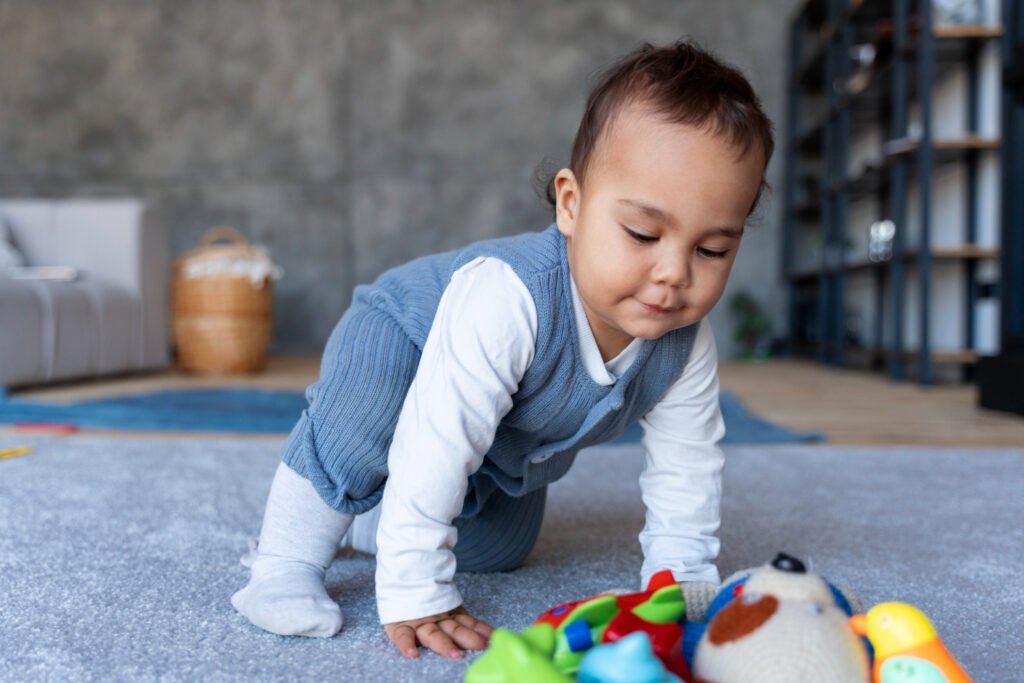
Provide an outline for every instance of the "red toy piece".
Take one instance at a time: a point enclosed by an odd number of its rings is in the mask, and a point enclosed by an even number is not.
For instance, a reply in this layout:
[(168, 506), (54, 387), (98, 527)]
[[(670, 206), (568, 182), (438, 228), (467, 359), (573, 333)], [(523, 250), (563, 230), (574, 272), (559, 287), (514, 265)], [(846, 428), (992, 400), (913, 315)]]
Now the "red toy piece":
[(623, 595), (603, 594), (582, 600), (559, 605), (547, 611), (536, 620), (535, 624), (546, 624), (555, 629), (557, 643), (554, 658), (556, 665), (567, 673), (573, 673), (583, 651), (595, 645), (615, 642), (632, 633), (642, 631), (649, 636), (654, 653), (670, 671), (685, 681), (691, 680), (682, 652), (683, 627), (681, 623), (685, 616), (685, 604), (680, 587), (669, 570), (664, 570), (652, 576), (646, 591)]

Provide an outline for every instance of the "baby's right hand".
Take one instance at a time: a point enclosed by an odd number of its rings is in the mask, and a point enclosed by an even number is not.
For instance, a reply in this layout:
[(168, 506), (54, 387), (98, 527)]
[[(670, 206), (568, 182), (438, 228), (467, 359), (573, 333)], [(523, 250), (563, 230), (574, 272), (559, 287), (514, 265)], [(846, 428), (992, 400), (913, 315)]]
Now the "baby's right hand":
[(450, 658), (462, 658), (464, 654), (463, 650), (480, 650), (484, 649), (493, 630), (491, 626), (472, 617), (461, 605), (450, 611), (418, 619), (385, 624), (385, 630), (390, 640), (405, 658), (414, 658), (419, 656), (418, 645), (423, 645), (438, 654)]

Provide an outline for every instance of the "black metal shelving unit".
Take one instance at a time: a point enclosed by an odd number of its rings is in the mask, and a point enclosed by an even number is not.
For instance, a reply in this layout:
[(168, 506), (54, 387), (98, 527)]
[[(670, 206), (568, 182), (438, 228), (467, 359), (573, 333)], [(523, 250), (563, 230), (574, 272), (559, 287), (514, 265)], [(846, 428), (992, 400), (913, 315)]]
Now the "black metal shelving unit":
[[(783, 271), (788, 279), (790, 340), (793, 352), (836, 365), (861, 364), (883, 370), (896, 379), (913, 378), (924, 385), (935, 380), (935, 366), (955, 367), (962, 378), (970, 378), (976, 360), (975, 306), (982, 293), (978, 278), (978, 263), (999, 259), (999, 248), (978, 245), (979, 163), (988, 154), (1000, 154), (1001, 139), (979, 134), (979, 54), (986, 45), (1003, 37), (1003, 27), (994, 23), (946, 24), (933, 22), (931, 0), (807, 0), (790, 25), (786, 167), (785, 171)], [(936, 350), (931, 337), (933, 287), (936, 267), (950, 262), (961, 264), (964, 309), (961, 348)], [(933, 180), (940, 168), (961, 163), (965, 172), (964, 212), (958, 245), (935, 247), (932, 237)], [(933, 135), (932, 88), (955, 68), (966, 69), (965, 131), (954, 137)], [(882, 254), (868, 259), (851, 257), (848, 247), (851, 207), (867, 199), (875, 201), (891, 235)], [(872, 285), (872, 339), (853, 338), (845, 313), (850, 279), (866, 274)], [(879, 130), (883, 141), (874, 161), (851, 169), (853, 138), (872, 126)], [(917, 317), (908, 321), (907, 301), (910, 286), (916, 287)], [(916, 234), (910, 235), (909, 202), (916, 187)], [(908, 350), (904, 328), (910, 322), (916, 327), (917, 347)], [(853, 60), (854, 49), (874, 55), (865, 65)], [(918, 109), (913, 127), (910, 110)], [(806, 248), (813, 254), (808, 266)]]
[(1002, 58), (1003, 62), (1002, 127), (1005, 144), (1002, 167), (1003, 194), (1002, 198), (1001, 321), (1001, 351), (999, 355), (981, 359), (979, 370), (979, 401), (983, 407), (1024, 414), (1024, 190), (1024, 79), (1024, 7), (1018, 0), (1003, 0), (1003, 19), (1006, 30)]

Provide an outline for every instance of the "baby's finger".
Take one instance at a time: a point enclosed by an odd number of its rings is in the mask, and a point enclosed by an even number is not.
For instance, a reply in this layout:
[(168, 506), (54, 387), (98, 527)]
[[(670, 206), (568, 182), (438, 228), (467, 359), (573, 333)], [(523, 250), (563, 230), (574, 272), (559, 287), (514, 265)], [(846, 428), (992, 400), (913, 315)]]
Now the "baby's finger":
[(417, 627), (416, 632), (419, 642), (441, 656), (449, 658), (460, 658), (464, 657), (463, 651), (457, 647), (450, 637), (446, 634), (436, 622), (428, 622)]
[(464, 625), (453, 619), (447, 619), (440, 622), (441, 629), (451, 637), (454, 642), (461, 648), (469, 650), (483, 650), (487, 645), (487, 640), (484, 636), (468, 626)]
[(466, 613), (460, 613), (453, 616), (457, 622), (473, 630), (487, 638), (491, 636), (493, 632), (493, 628), (487, 623), (477, 619)]
[(387, 630), (389, 638), (403, 656), (407, 658), (415, 658), (419, 656), (415, 629), (408, 625), (403, 624)]

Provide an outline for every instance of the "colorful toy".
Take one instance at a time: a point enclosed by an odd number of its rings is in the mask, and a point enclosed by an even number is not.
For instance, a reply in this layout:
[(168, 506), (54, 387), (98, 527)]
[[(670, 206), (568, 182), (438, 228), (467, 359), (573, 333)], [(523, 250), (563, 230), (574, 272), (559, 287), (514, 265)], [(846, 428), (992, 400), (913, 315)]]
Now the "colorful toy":
[(663, 664), (654, 654), (650, 640), (646, 633), (641, 631), (629, 634), (617, 642), (593, 648), (586, 654), (581, 662), (576, 680), (582, 683), (680, 683), (681, 679), (666, 670)]
[[(626, 683), (676, 683), (693, 680), (703, 683), (792, 683), (797, 680), (827, 683), (972, 683), (967, 675), (942, 644), (928, 618), (919, 609), (903, 603), (882, 603), (861, 616), (857, 597), (809, 572), (800, 560), (780, 553), (770, 565), (740, 572), (726, 581), (708, 606), (705, 622), (688, 621), (679, 626), (687, 607), (681, 588), (667, 570), (653, 576), (645, 592), (622, 595), (606, 594), (559, 605), (542, 614), (531, 627), (518, 634), (502, 629), (496, 630), (487, 651), (467, 671), (466, 683)], [(703, 598), (697, 597), (694, 604), (704, 605)]]
[(30, 454), (32, 451), (31, 447), (27, 446), (19, 446), (5, 449), (0, 449), (0, 459), (5, 459)]
[[(670, 571), (666, 570), (652, 576), (646, 591), (622, 595), (602, 594), (578, 601), (558, 605), (541, 615), (532, 626), (518, 634), (505, 630), (496, 640), (493, 636), (488, 650), (473, 663), (467, 672), (466, 683), (512, 683), (516, 681), (545, 681), (571, 680), (587, 652), (598, 645), (612, 643), (638, 631), (646, 633), (653, 652), (667, 669), (684, 681), (689, 681), (689, 670), (682, 656), (683, 628), (680, 624), (686, 613), (685, 600)], [(563, 679), (552, 678), (551, 671), (540, 662), (543, 658)]]
[(73, 433), (78, 431), (78, 426), (71, 423), (43, 423), (21, 422), (15, 424), (15, 430), (19, 433), (58, 435), (64, 435)]
[(572, 678), (558, 670), (551, 660), (555, 645), (554, 629), (549, 626), (528, 629), (521, 634), (502, 628), (495, 629), (491, 636), (488, 648), (468, 669), (465, 678), (465, 683), (571, 683)]
[(925, 614), (909, 604), (897, 602), (887, 602), (874, 606), (864, 615), (857, 615), (850, 619), (851, 626), (857, 632), (868, 637), (875, 650), (874, 683), (968, 683), (972, 681), (941, 642), (932, 624)]
[(800, 560), (781, 554), (770, 565), (756, 569), (739, 580), (727, 584), (709, 611), (711, 617), (697, 646), (691, 665), (696, 679), (717, 683), (791, 683), (795, 681), (814, 681), (818, 683), (863, 683), (868, 680), (870, 668), (867, 648), (849, 625), (848, 598), (837, 599), (837, 593), (823, 578), (807, 572)]
[(680, 624), (685, 615), (686, 607), (681, 589), (669, 570), (664, 570), (651, 577), (646, 591), (622, 595), (603, 594), (583, 600), (559, 605), (542, 614), (531, 629), (546, 625), (555, 629), (556, 643), (552, 657), (555, 665), (562, 672), (572, 674), (576, 672), (585, 652), (595, 645), (614, 642), (633, 632), (642, 631), (648, 635), (655, 654), (670, 671), (684, 679), (689, 679), (689, 671), (682, 657), (683, 628)]

